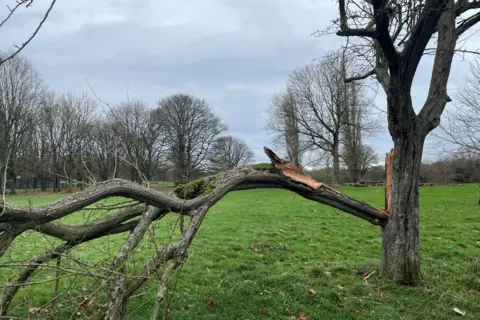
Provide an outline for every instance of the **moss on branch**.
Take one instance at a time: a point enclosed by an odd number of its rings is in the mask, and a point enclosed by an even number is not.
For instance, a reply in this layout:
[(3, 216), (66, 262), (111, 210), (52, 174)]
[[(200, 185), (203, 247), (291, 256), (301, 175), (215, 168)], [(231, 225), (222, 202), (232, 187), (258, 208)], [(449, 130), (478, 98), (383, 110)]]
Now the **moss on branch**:
[(271, 173), (279, 173), (279, 170), (271, 163), (259, 163), (252, 166), (253, 168), (254, 169), (258, 171), (263, 171)]
[(216, 185), (216, 178), (214, 175), (213, 177), (205, 178), (192, 181), (186, 184), (180, 184), (173, 190), (177, 197), (188, 200), (196, 198), (196, 197), (206, 195), (210, 193), (215, 189)]
[(201, 194), (202, 188), (204, 184), (205, 183), (203, 179), (197, 179), (199, 180), (194, 180), (186, 184), (181, 184), (179, 185), (173, 190), (177, 197), (188, 200), (191, 199), (195, 198), (199, 195)]
[(216, 185), (216, 177), (213, 177), (211, 181), (208, 184), (205, 190), (202, 195), (205, 195), (210, 193), (215, 189)]

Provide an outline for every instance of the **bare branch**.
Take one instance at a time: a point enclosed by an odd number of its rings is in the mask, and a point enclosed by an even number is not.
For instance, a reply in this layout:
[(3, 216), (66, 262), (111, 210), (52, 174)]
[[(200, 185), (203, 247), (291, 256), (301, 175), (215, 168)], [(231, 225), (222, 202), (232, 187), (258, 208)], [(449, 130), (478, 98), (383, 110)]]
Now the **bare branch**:
[[(0, 59), (0, 65), (15, 57), (18, 54), (30, 43), (37, 34), (41, 28), (48, 17), (55, 4), (57, 0), (50, 0), (52, 1), (45, 14), (42, 19), (33, 33), (24, 43), (17, 47), (17, 49), (10, 55), (6, 58), (2, 59)], [(7, 16), (6, 20), (2, 22), (2, 24), (7, 20), (8, 20), (9, 16)], [(28, 1), (22, 0), (22, 1), (23, 3)]]
[(75, 245), (70, 243), (65, 243), (61, 245), (30, 261), (30, 265), (27, 267), (13, 284), (5, 286), (5, 287), (0, 298), (0, 315), (4, 316), (8, 310), (8, 308), (13, 298), (22, 285), (26, 283), (32, 274), (40, 265), (57, 257), (72, 248)]
[(392, 9), (386, 6), (387, 1), (383, 0), (372, 0), (372, 4), (374, 9), (374, 16), (376, 28), (376, 39), (381, 47), (388, 63), (391, 74), (396, 74), (398, 71), (398, 53), (394, 45), (391, 37), (389, 33), (389, 24), (390, 16)]
[[(48, 222), (65, 216), (101, 199), (114, 196), (122, 196), (144, 202), (155, 207), (155, 212), (149, 211), (149, 218), (156, 219), (166, 212), (171, 211), (186, 214), (205, 205), (211, 206), (220, 200), (226, 193), (237, 189), (256, 188), (256, 184), (273, 187), (278, 186), (292, 191), (308, 199), (331, 206), (364, 219), (374, 224), (383, 224), (386, 220), (386, 216), (379, 210), (366, 204), (343, 195), (317, 182), (313, 189), (304, 185), (306, 180), (298, 180), (298, 176), (293, 176), (287, 172), (273, 173), (268, 167), (265, 172), (255, 165), (239, 168), (216, 175), (213, 191), (210, 182), (212, 178), (207, 178), (201, 182), (192, 182), (201, 188), (195, 191), (200, 195), (190, 200), (185, 200), (153, 190), (125, 180), (117, 179), (102, 183), (46, 206), (34, 208), (3, 203), (4, 215), (0, 217), (1, 229), (0, 239), (3, 253), (17, 235), (28, 229), (34, 229), (62, 239), (67, 239), (71, 242), (85, 241), (106, 234), (119, 227), (127, 228), (121, 222), (138, 215), (142, 205), (121, 210), (117, 213), (98, 220), (82, 228)], [(128, 225), (128, 229), (137, 225), (133, 222)], [(266, 153), (270, 154), (267, 148)]]
[(449, 0), (427, 0), (418, 20), (409, 37), (401, 54), (404, 58), (404, 64), (406, 72), (406, 80), (409, 84), (412, 81), (421, 58), (427, 45), (436, 29), (437, 23), (445, 8)]
[(471, 0), (473, 1), (457, 1), (456, 6), (456, 16), (458, 17), (462, 14), (470, 10), (475, 9), (479, 9), (480, 7), (480, 1), (476, 0)]
[(376, 74), (376, 72), (375, 70), (371, 70), (371, 71), (365, 73), (361, 75), (346, 78), (346, 80), (345, 80), (347, 83), (356, 81), (363, 80), (367, 78)]
[(337, 35), (342, 36), (357, 36), (375, 38), (376, 35), (374, 31), (369, 30), (365, 29), (350, 29), (348, 26), (347, 21), (347, 17), (345, 7), (345, 0), (339, 0), (340, 23), (340, 31), (337, 32)]
[[(62, 240), (76, 243), (77, 242), (84, 239), (94, 239), (109, 233), (114, 228), (133, 218), (141, 215), (145, 211), (146, 205), (138, 205), (138, 206), (121, 210), (113, 214), (110, 214), (102, 218), (96, 220), (91, 223), (84, 225), (67, 225), (56, 222), (51, 222), (37, 226), (33, 226), (31, 229), (57, 238)], [(134, 226), (137, 222), (133, 220), (130, 226)], [(160, 218), (160, 214), (154, 218)]]
[(428, 96), (426, 101), (422, 109), (419, 113), (418, 117), (423, 123), (425, 133), (428, 133), (440, 123), (440, 117), (448, 100), (450, 99), (447, 93), (447, 85), (455, 48), (457, 36), (455, 28), (455, 12), (451, 1), (450, 6), (445, 9), (439, 22), (437, 53), (435, 56)]
[(461, 35), (470, 28), (479, 22), (480, 22), (480, 13), (477, 13), (463, 21), (457, 28), (457, 36), (459, 36)]
[(17, 1), (16, 5), (12, 9), (8, 7), (9, 11), (10, 11), (9, 13), (5, 18), (5, 19), (0, 22), (0, 28), (6, 23), (20, 6), (24, 4), (27, 0), (23, 0), (21, 1)]
[[(105, 236), (125, 232), (133, 229), (137, 224), (136, 220), (130, 223), (115, 225), (110, 225), (107, 232), (105, 226), (102, 231), (99, 227), (97, 230), (90, 229), (90, 233), (86, 233), (82, 234), (82, 231), (75, 231), (71, 228), (70, 231), (77, 232), (76, 235), (71, 237), (66, 235), (62, 238), (70, 238), (69, 240), (57, 247), (47, 252), (41, 256), (31, 260), (29, 265), (22, 273), (14, 283), (5, 287), (0, 297), (0, 315), (5, 315), (8, 309), (10, 303), (18, 290), (25, 284), (36, 269), (42, 264), (58, 257), (62, 254), (68, 251), (77, 245), (95, 239)], [(50, 229), (52, 235), (62, 239), (60, 233), (66, 230), (55, 230), (55, 229), (51, 222), (46, 228)], [(3, 247), (3, 244), (0, 236), (0, 243)], [(59, 223), (55, 226), (62, 228)], [(64, 225), (63, 229), (68, 229)], [(44, 233), (49, 234), (49, 231)]]

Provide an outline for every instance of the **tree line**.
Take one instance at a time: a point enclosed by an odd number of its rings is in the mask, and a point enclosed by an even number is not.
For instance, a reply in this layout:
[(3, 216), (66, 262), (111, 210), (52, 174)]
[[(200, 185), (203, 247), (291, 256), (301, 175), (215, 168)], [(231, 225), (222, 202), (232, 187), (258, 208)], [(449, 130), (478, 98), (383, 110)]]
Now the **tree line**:
[(31, 188), (59, 190), (61, 185), (69, 189), (113, 178), (123, 178), (138, 182), (168, 179), (177, 183), (183, 183), (205, 173), (230, 169), (253, 161), (253, 153), (244, 140), (226, 134), (228, 128), (213, 111), (205, 99), (182, 93), (173, 94), (160, 99), (155, 107), (151, 108), (142, 100), (127, 100), (111, 106), (102, 102), (86, 93), (59, 93), (48, 90), (40, 74), (26, 57), (17, 55), (0, 65), (0, 147), (3, 151), (0, 156), (2, 190), (8, 186), (14, 194), (17, 179), (26, 177), (34, 184)]
[[(475, 183), (480, 183), (480, 155), (471, 153), (467, 154), (457, 152), (455, 153), (446, 155), (434, 161), (421, 163), (420, 172), (420, 184), (445, 185), (449, 185)], [(353, 182), (347, 167), (342, 166), (340, 170), (340, 182), (345, 184), (364, 185), (384, 185), (385, 181), (385, 167), (382, 163), (378, 165), (371, 165), (359, 181)], [(332, 171), (332, 167), (325, 167), (317, 169), (313, 169), (307, 172), (317, 180), (327, 183), (331, 183)]]
[[(18, 55), (0, 65), (0, 146), (4, 152), (0, 155), (1, 177), (0, 189), (8, 187), (13, 194), (19, 185), (18, 180), (27, 179), (29, 188), (59, 191), (61, 187), (69, 189), (117, 177), (139, 182), (163, 180), (185, 183), (206, 174), (233, 168), (254, 161), (253, 153), (243, 140), (226, 134), (228, 128), (215, 114), (206, 100), (188, 94), (178, 93), (160, 99), (153, 109), (141, 100), (127, 100), (111, 106), (86, 93), (59, 93), (48, 90), (40, 74), (26, 57)], [(357, 82), (345, 82), (346, 75), (352, 67), (340, 50), (328, 54), (322, 59), (297, 68), (289, 74), (286, 87), (271, 99), (266, 129), (271, 134), (274, 147), (284, 151), (285, 158), (299, 166), (321, 164), (326, 168), (314, 171), (314, 176), (333, 185), (348, 182), (358, 183), (363, 180), (381, 180), (381, 160), (375, 150), (364, 140), (382, 130), (381, 119), (366, 87)], [(478, 62), (475, 62), (456, 93), (456, 109), (448, 112), (445, 123), (438, 129), (435, 137), (455, 153), (431, 164), (421, 164), (421, 182), (454, 183), (476, 182), (478, 178), (478, 126), (480, 122), (477, 92), (479, 83)]]

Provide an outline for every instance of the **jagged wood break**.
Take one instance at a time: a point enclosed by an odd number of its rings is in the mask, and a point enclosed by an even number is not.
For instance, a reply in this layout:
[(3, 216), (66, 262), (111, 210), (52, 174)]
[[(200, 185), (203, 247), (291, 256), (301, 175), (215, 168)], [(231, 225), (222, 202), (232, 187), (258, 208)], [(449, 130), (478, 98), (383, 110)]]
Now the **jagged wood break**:
[[(160, 274), (161, 283), (158, 287), (157, 298), (162, 300), (165, 295), (166, 286), (163, 282), (168, 281), (184, 261), (187, 252), (208, 210), (230, 191), (261, 188), (281, 188), (289, 190), (307, 199), (336, 208), (361, 218), (375, 225), (385, 225), (388, 217), (384, 209), (378, 209), (370, 205), (344, 195), (304, 174), (301, 169), (280, 158), (268, 148), (263, 148), (272, 163), (245, 166), (200, 179), (178, 187), (170, 193), (166, 194), (126, 180), (116, 179), (100, 183), (51, 204), (41, 207), (22, 206), (0, 202), (0, 258), (17, 237), (27, 230), (33, 230), (63, 240), (63, 244), (30, 261), (15, 281), (4, 287), (0, 297), (0, 315), (5, 316), (12, 299), (18, 291), (29, 279), (39, 266), (66, 253), (79, 244), (113, 234), (129, 232), (127, 239), (111, 263), (109, 268), (104, 269), (110, 294), (103, 311), (99, 313), (102, 319), (122, 319), (129, 299), (153, 274)], [(125, 271), (125, 264), (142, 239), (152, 222), (162, 218), (169, 213), (176, 213), (190, 218), (187, 226), (179, 240), (163, 248), (158, 248), (143, 268), (133, 276), (121, 276)], [(113, 196), (120, 196), (140, 202), (83, 225), (68, 225), (55, 221), (73, 213), (79, 211), (96, 202)]]
[(391, 204), (392, 184), (393, 162), (394, 149), (392, 148), (389, 153), (386, 154), (385, 163), (385, 211), (388, 213), (390, 210)]

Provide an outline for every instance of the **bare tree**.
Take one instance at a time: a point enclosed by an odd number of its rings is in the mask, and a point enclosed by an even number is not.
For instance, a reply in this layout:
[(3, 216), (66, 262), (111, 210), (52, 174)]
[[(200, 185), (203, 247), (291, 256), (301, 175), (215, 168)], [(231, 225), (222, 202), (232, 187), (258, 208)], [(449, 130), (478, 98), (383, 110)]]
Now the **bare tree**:
[(230, 136), (222, 136), (215, 140), (210, 151), (211, 155), (209, 158), (211, 168), (215, 171), (219, 171), (231, 169), (251, 163), (255, 156), (248, 146), (246, 142), (241, 139)]
[[(417, 284), (420, 277), (419, 246), (419, 199), (418, 190), (421, 161), (425, 139), (429, 132), (438, 126), (445, 106), (450, 99), (447, 93), (447, 85), (457, 40), (480, 20), (480, 14), (474, 10), (480, 8), (480, 1), (428, 0), (399, 0), (395, 1), (375, 0), (370, 1), (350, 0), (339, 0), (339, 19), (334, 23), (339, 30), (336, 35), (347, 37), (356, 37), (357, 41), (350, 41), (345, 49), (349, 58), (356, 61), (366, 58), (363, 66), (365, 73), (356, 74), (347, 80), (351, 81), (364, 79), (374, 75), (386, 92), (387, 98), (388, 127), (394, 143), (393, 171), (390, 216), (387, 225), (383, 228), (382, 237), (383, 250), (381, 268), (381, 274), (403, 284)], [(427, 45), (434, 36), (437, 38), (431, 81), (427, 98), (421, 110), (417, 114), (412, 106), (411, 87), (420, 61), (427, 49)]]
[(53, 182), (53, 190), (59, 193), (62, 180), (67, 180), (69, 189), (73, 188), (73, 182), (77, 180), (83, 175), (82, 153), (83, 153), (88, 139), (89, 127), (92, 120), (92, 115), (96, 107), (96, 102), (85, 93), (81, 94), (68, 93), (62, 94), (57, 94), (50, 92), (42, 98), (38, 114), (39, 128), (38, 127), (39, 158), (36, 164), (39, 169), (45, 171), (51, 175)]
[(61, 96), (59, 104), (62, 122), (66, 123), (63, 143), (61, 146), (62, 170), (61, 175), (68, 179), (68, 188), (71, 192), (74, 180), (80, 180), (84, 174), (84, 165), (82, 162), (82, 156), (86, 149), (87, 142), (93, 113), (96, 107), (96, 101), (92, 99), (85, 93), (79, 94), (68, 93)]
[(104, 181), (110, 178), (116, 178), (117, 171), (120, 153), (120, 146), (118, 142), (118, 138), (115, 134), (112, 123), (102, 119), (96, 119), (91, 125), (89, 132), (89, 137), (86, 150), (83, 155), (83, 160), (88, 168), (98, 177), (100, 181)]
[[(52, 92), (49, 92), (43, 96), (38, 116), (40, 120), (39, 131), (39, 138), (41, 138), (41, 162), (37, 164), (41, 169), (51, 174), (53, 185), (52, 187), (54, 192), (60, 192), (61, 160), (61, 152), (62, 148), (65, 144), (66, 135), (68, 130), (69, 119), (63, 119), (62, 107), (62, 101), (61, 96)], [(42, 161), (48, 158), (48, 162)]]
[[(35, 29), (31, 35), (24, 42), (19, 45), (15, 45), (15, 50), (8, 53), (8, 54), (0, 56), (0, 65), (12, 59), (18, 55), (33, 39), (36, 36), (51, 12), (57, 0), (51, 0), (49, 5), (45, 13)], [(16, 0), (12, 6), (7, 6), (8, 12), (5, 17), (0, 22), (0, 28), (6, 24), (21, 7), (29, 8), (34, 4), (35, 0)]]
[(379, 123), (379, 118), (373, 115), (371, 111), (372, 106), (371, 101), (359, 92), (357, 83), (349, 83), (347, 86), (347, 109), (344, 113), (344, 125), (342, 131), (343, 141), (342, 145), (341, 158), (346, 166), (352, 182), (356, 183), (360, 181), (366, 173), (369, 166), (379, 160), (372, 148), (364, 143), (364, 138), (369, 135), (378, 131), (381, 127)]
[(352, 145), (346, 145), (342, 150), (342, 161), (346, 164), (348, 173), (352, 182), (357, 183), (364, 178), (368, 171), (370, 167), (376, 164), (379, 160), (378, 156), (375, 151), (371, 146), (364, 144), (354, 144)]
[(120, 104), (109, 111), (109, 116), (111, 120), (113, 132), (120, 141), (120, 147), (124, 156), (122, 159), (127, 163), (130, 168), (132, 181), (150, 180), (158, 170), (161, 170), (163, 163), (164, 140), (161, 129), (163, 125), (162, 120), (158, 118), (158, 111), (149, 110), (143, 102), (139, 101), (127, 101)]
[(301, 160), (303, 151), (303, 147), (301, 144), (300, 134), (298, 126), (298, 106), (295, 100), (294, 94), (287, 88), (284, 92), (274, 95), (270, 103), (269, 110), (269, 117), (267, 121), (266, 130), (273, 136), (272, 141), (275, 146), (285, 151), (288, 160), (298, 166), (301, 166)]
[(365, 131), (371, 128), (366, 120), (370, 113), (368, 109), (369, 105), (360, 98), (360, 88), (352, 88), (344, 82), (346, 72), (349, 68), (344, 56), (339, 52), (332, 52), (326, 56), (318, 63), (311, 63), (295, 70), (290, 75), (288, 81), (288, 89), (298, 110), (292, 114), (296, 116), (296, 129), (299, 134), (302, 146), (310, 151), (319, 152), (324, 152), (331, 155), (333, 171), (332, 183), (335, 187), (340, 181), (340, 167), (342, 143), (346, 137), (352, 139), (353, 129), (349, 130), (348, 127), (357, 129), (356, 134), (358, 138)]
[[(454, 97), (455, 110), (447, 110), (444, 116), (445, 120), (445, 125), (441, 125), (439, 134), (437, 134), (443, 142), (447, 141), (447, 148), (456, 153), (462, 153), (472, 157), (478, 161), (478, 155), (480, 155), (480, 69), (480, 64), (477, 58), (470, 66), (470, 73), (457, 85), (458, 89)], [(478, 203), (480, 206), (480, 197)]]
[(214, 141), (219, 135), (227, 129), (218, 117), (214, 115), (210, 107), (206, 101), (190, 95), (182, 94), (177, 94), (166, 97), (158, 102), (158, 119), (164, 123), (163, 130), (170, 160), (174, 167), (175, 177), (175, 183), (183, 183), (189, 181), (193, 173), (207, 165), (207, 157)]
[(470, 72), (461, 82), (457, 84), (457, 90), (454, 96), (454, 109), (446, 111), (444, 116), (446, 121), (436, 131), (436, 136), (447, 142), (447, 148), (456, 152), (475, 153), (480, 153), (480, 63), (477, 58), (470, 66)]
[[(2, 150), (0, 158), (2, 173), (7, 173), (6, 178), (12, 182), (11, 192), (15, 193), (15, 179), (17, 175), (16, 167), (18, 156), (34, 129), (36, 112), (45, 89), (42, 77), (35, 69), (28, 59), (21, 56), (15, 56), (4, 63), (0, 65), (0, 146)], [(9, 55), (4, 53), (0, 53), (0, 59)], [(0, 189), (3, 189), (5, 181), (2, 182)], [(5, 179), (5, 174), (2, 174), (3, 179)]]
[(309, 150), (324, 152), (331, 154), (333, 159), (333, 179), (332, 183), (334, 186), (338, 185), (340, 178), (340, 138), (343, 118), (346, 111), (345, 88), (342, 72), (344, 69), (344, 62), (339, 55), (330, 54), (319, 63), (311, 63), (303, 67), (295, 69), (289, 76), (288, 83), (288, 87), (293, 94), (298, 104), (299, 112), (297, 112), (298, 129), (301, 135), (303, 142), (308, 146)]

